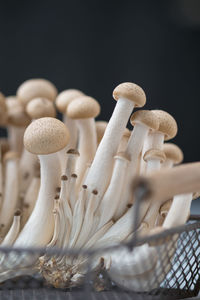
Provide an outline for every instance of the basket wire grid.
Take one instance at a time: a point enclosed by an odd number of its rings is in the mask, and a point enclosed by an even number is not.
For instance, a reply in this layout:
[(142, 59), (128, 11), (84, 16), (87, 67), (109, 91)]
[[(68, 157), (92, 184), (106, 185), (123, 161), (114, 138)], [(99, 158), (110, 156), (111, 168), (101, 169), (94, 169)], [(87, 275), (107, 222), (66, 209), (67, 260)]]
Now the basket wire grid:
[[(82, 255), (87, 255), (88, 259), (87, 264), (88, 271), (81, 286), (77, 288), (65, 289), (57, 289), (50, 286), (44, 281), (38, 272), (32, 276), (22, 276), (18, 277), (16, 272), (13, 273), (13, 279), (7, 280), (0, 285), (0, 299), (85, 299), (111, 299), (115, 300), (120, 299), (180, 299), (194, 297), (198, 294), (200, 287), (200, 216), (191, 216), (189, 222), (185, 225), (170, 229), (158, 234), (152, 236), (142, 237), (135, 236), (130, 242), (123, 244), (102, 249), (79, 250), (73, 249), (26, 249), (0, 248), (0, 257), (5, 256), (4, 261), (9, 261), (9, 256), (14, 254), (17, 260), (24, 254), (35, 255), (47, 255), (51, 257), (55, 255), (65, 255), (66, 257)], [(112, 281), (108, 273), (103, 268), (95, 273), (91, 271), (91, 265), (97, 254), (120, 251), (128, 251), (133, 254), (137, 247), (147, 244), (154, 248), (154, 258), (156, 253), (158, 263), (151, 271), (151, 275), (147, 277), (149, 279), (144, 283), (140, 276), (136, 281), (137, 289), (142, 290), (148, 290), (144, 292), (131, 291), (118, 286)], [(138, 226), (137, 222), (138, 210), (142, 202), (149, 191), (148, 186), (143, 181), (135, 190), (135, 199), (137, 208), (134, 217), (134, 229)], [(139, 269), (140, 272), (144, 271), (150, 262), (144, 260)], [(119, 260), (124, 259), (124, 255), (119, 255)], [(153, 247), (156, 243), (157, 247)]]

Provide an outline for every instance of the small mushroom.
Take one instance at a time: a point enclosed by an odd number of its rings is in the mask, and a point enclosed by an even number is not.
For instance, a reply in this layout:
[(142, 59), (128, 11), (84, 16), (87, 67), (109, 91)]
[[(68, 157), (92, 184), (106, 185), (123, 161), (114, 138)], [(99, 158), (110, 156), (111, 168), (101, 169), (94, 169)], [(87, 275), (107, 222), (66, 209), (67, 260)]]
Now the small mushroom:
[(125, 151), (127, 147), (128, 141), (131, 135), (131, 131), (127, 128), (125, 128), (125, 130), (121, 139), (117, 152), (125, 152)]
[(78, 128), (79, 134), (78, 151), (79, 149), (80, 156), (78, 159), (76, 167), (76, 173), (78, 176), (77, 183), (77, 187), (80, 187), (86, 167), (87, 163), (91, 163), (95, 155), (97, 147), (97, 139), (95, 123), (94, 119), (100, 112), (100, 106), (98, 102), (94, 98), (86, 96), (82, 96), (73, 100), (67, 107), (66, 113), (69, 118), (75, 120)]
[(141, 107), (145, 105), (146, 101), (146, 97), (144, 91), (137, 85), (133, 83), (122, 83), (115, 88), (113, 92), (113, 96), (117, 103), (113, 113), (107, 126), (104, 135), (98, 148), (96, 154), (89, 171), (86, 179), (85, 183), (90, 191), (97, 189), (99, 193), (99, 198), (103, 195), (106, 189), (109, 180), (111, 176), (113, 164), (113, 158), (116, 154), (118, 148), (129, 118), (132, 111), (134, 107)]
[(166, 159), (165, 152), (161, 150), (155, 149), (150, 149), (145, 153), (143, 158), (144, 160), (147, 164), (147, 174), (155, 170), (159, 170), (161, 166), (165, 161)]
[(45, 79), (29, 79), (22, 83), (18, 88), (16, 94), (19, 101), (25, 106), (27, 105), (29, 101), (35, 98), (39, 97), (43, 97), (48, 99), (52, 101), (54, 101), (57, 95), (57, 90), (53, 83)]
[(183, 153), (181, 149), (176, 145), (172, 143), (165, 143), (163, 147), (163, 150), (165, 154), (166, 158), (166, 160), (162, 165), (163, 168), (169, 168), (175, 165), (182, 163), (183, 159)]

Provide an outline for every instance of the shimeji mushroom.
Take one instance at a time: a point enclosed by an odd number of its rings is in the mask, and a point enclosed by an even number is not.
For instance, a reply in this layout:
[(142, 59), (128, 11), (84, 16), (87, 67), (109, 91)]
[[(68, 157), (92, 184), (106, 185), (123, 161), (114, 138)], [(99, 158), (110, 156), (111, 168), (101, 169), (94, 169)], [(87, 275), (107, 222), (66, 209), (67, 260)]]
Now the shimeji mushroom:
[[(130, 252), (127, 248), (110, 253), (112, 262), (108, 269), (111, 279), (121, 286), (136, 291), (148, 291), (158, 287), (164, 279), (159, 272), (164, 257), (160, 257), (165, 254), (166, 246), (156, 244), (150, 246), (146, 243), (134, 249)], [(186, 202), (181, 207), (181, 209), (177, 210), (173, 207), (169, 216), (166, 217), (166, 225), (168, 229), (176, 225), (184, 224), (187, 218), (191, 202), (188, 195), (192, 195), (192, 191), (198, 191), (200, 187), (200, 170), (199, 172), (200, 163), (194, 163), (192, 164), (188, 164), (168, 170), (162, 170), (150, 175), (145, 178), (147, 181), (151, 191), (149, 200), (152, 199), (161, 203), (165, 199), (171, 198), (174, 194), (181, 194), (183, 193), (187, 195), (184, 200)], [(163, 223), (163, 227), (159, 227), (154, 230), (150, 231), (150, 234), (159, 232), (165, 230), (165, 227)], [(174, 245), (168, 254), (171, 260), (175, 252), (175, 247)], [(165, 269), (166, 272), (170, 270), (171, 266), (171, 262), (168, 260)], [(152, 276), (152, 272), (155, 274), (160, 274), (156, 280)], [(141, 181), (144, 182), (144, 176)], [(165, 243), (169, 242), (165, 239)], [(172, 243), (176, 244), (176, 240)], [(160, 252), (160, 256), (156, 255)], [(177, 204), (179, 199), (177, 197)]]
[(19, 170), (19, 157), (18, 153), (9, 151), (4, 156), (3, 161), (4, 159), (5, 169), (5, 184), (4, 191), (3, 200), (0, 212), (0, 223), (1, 229), (0, 234), (3, 238), (8, 231), (12, 221), (14, 214), (15, 210), (17, 209), (19, 204), (18, 202), (19, 180), (18, 172)]
[[(38, 155), (40, 162), (41, 172), (41, 183), (37, 201), (32, 213), (19, 235), (14, 244), (13, 247), (41, 247), (47, 245), (52, 237), (54, 229), (54, 220), (52, 212), (54, 205), (54, 200), (56, 189), (59, 185), (61, 173), (58, 155), (58, 152), (66, 146), (69, 139), (69, 133), (64, 123), (54, 118), (42, 118), (32, 122), (27, 128), (24, 135), (24, 144), (27, 150), (34, 154)], [(37, 256), (31, 256), (27, 254), (21, 255), (20, 259), (11, 253), (7, 259), (9, 263), (10, 267), (5, 276), (11, 276), (13, 270), (17, 270), (18, 274), (26, 274), (27, 270), (31, 272), (31, 267), (33, 267), (37, 259)]]
[(99, 198), (103, 195), (108, 184), (108, 182), (111, 176), (113, 165), (113, 158), (116, 154), (127, 123), (131, 113), (134, 107), (141, 107), (145, 105), (146, 101), (146, 97), (144, 92), (141, 87), (133, 83), (122, 83), (115, 88), (113, 92), (113, 96), (117, 103), (113, 113), (107, 126), (104, 135), (98, 148), (94, 159), (88, 173), (85, 183), (90, 191), (97, 189)]
[(126, 128), (121, 139), (117, 152), (125, 152), (126, 148), (127, 148), (128, 141), (131, 135), (131, 131), (127, 128)]
[(45, 79), (29, 79), (22, 83), (18, 88), (16, 94), (19, 101), (25, 106), (27, 105), (29, 101), (35, 98), (39, 97), (43, 97), (48, 99), (52, 101), (54, 101), (57, 95), (57, 90), (55, 86), (49, 81)]
[(125, 154), (130, 158), (130, 163), (129, 168), (126, 175), (124, 179), (124, 184), (128, 184), (125, 193), (124, 191), (123, 199), (120, 203), (117, 212), (115, 216), (118, 219), (125, 211), (128, 202), (132, 200), (132, 196), (130, 192), (131, 190), (130, 186), (133, 179), (136, 174), (137, 170), (138, 162), (140, 159), (140, 155), (144, 142), (147, 137), (149, 130), (157, 130), (159, 126), (159, 122), (157, 117), (153, 112), (146, 110), (140, 110), (136, 112), (131, 116), (131, 123), (134, 127), (125, 150)]
[(78, 148), (80, 155), (77, 162), (76, 169), (76, 174), (78, 175), (77, 184), (78, 189), (82, 182), (85, 171), (87, 164), (92, 162), (96, 152), (97, 146), (97, 139), (95, 123), (94, 119), (100, 112), (100, 106), (98, 102), (94, 98), (87, 96), (83, 96), (75, 99), (70, 103), (67, 107), (66, 113), (69, 118), (75, 120), (78, 128), (79, 137)]
[(30, 119), (26, 113), (22, 104), (20, 103), (19, 102), (15, 96), (11, 96), (6, 98), (6, 103), (8, 116), (7, 123), (8, 137), (10, 145), (10, 149), (21, 154), (21, 153), (23, 149), (23, 137), (25, 129), (28, 125), (30, 123)]
[(13, 222), (8, 232), (0, 245), (0, 246), (4, 246), (9, 247), (7, 246), (12, 246), (16, 239), (20, 231), (21, 212), (18, 208), (14, 214)]
[(66, 125), (69, 130), (70, 134), (70, 139), (67, 147), (60, 152), (60, 158), (62, 166), (62, 171), (63, 173), (64, 169), (67, 160), (66, 156), (66, 152), (70, 149), (72, 149), (77, 148), (78, 138), (78, 130), (76, 125), (76, 121), (71, 119), (66, 115), (66, 111), (69, 104), (75, 99), (84, 95), (82, 92), (76, 89), (67, 89), (58, 94), (58, 95), (55, 102), (57, 110), (61, 113), (63, 117), (63, 121)]

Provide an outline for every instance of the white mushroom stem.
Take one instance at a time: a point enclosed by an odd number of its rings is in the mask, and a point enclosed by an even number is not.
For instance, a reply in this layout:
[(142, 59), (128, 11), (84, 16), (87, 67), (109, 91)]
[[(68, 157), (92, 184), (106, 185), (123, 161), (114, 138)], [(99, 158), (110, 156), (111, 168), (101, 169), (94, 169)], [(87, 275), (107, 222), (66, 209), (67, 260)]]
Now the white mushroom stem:
[(72, 174), (70, 179), (69, 186), (69, 201), (72, 212), (74, 211), (74, 209), (76, 202), (76, 186), (77, 176), (76, 174)]
[(152, 148), (160, 150), (163, 150), (164, 138), (164, 134), (160, 132), (154, 132), (153, 135)]
[(120, 201), (122, 197), (122, 193), (124, 190), (124, 178), (126, 174), (128, 161), (124, 158), (120, 156), (116, 156), (115, 158), (115, 162), (113, 171), (110, 183), (108, 188), (100, 204), (100, 206), (98, 210), (100, 214), (100, 220), (98, 226), (98, 228), (100, 228), (110, 220), (112, 219), (120, 203)]
[(147, 162), (147, 166), (146, 173), (148, 174), (152, 172), (152, 171), (159, 170), (161, 166), (160, 160), (158, 159), (152, 159)]
[(47, 244), (47, 248), (51, 248), (51, 247), (55, 246), (56, 243), (59, 235), (60, 223), (60, 218), (57, 210), (53, 210), (54, 220), (54, 225), (55, 223), (54, 229), (54, 233), (52, 239), (48, 245)]
[(137, 171), (138, 161), (145, 140), (148, 134), (149, 129), (150, 128), (145, 125), (141, 123), (136, 123), (130, 137), (125, 153), (130, 159), (131, 161), (128, 168), (126, 176), (124, 178), (123, 185), (127, 187), (126, 188), (123, 197), (122, 195), (122, 200), (119, 204), (117, 211), (115, 215), (115, 219), (117, 219), (122, 216), (126, 209), (128, 203), (132, 197), (130, 187), (133, 179)]
[(29, 152), (24, 148), (24, 149), (21, 156), (19, 164), (19, 171), (20, 189), (20, 196), (24, 197), (24, 195), (29, 185), (30, 184), (34, 174), (34, 167), (37, 163), (37, 161), (38, 159), (36, 155)]
[(82, 226), (76, 243), (76, 247), (79, 248), (80, 248), (87, 242), (88, 238), (90, 235), (93, 228), (94, 213), (96, 205), (97, 195), (98, 194), (96, 190), (94, 190), (91, 194), (89, 200), (88, 206), (86, 208)]
[[(56, 189), (59, 185), (61, 173), (59, 166), (59, 159), (57, 153), (52, 154), (44, 155), (39, 155), (41, 170), (41, 182), (40, 189), (37, 201), (33, 211), (31, 215), (20, 234), (15, 243), (14, 246), (23, 247), (41, 247), (47, 245), (52, 237), (54, 229), (54, 221), (52, 212), (54, 204), (54, 198)], [(33, 261), (29, 260), (29, 264), (31, 265)]]
[(33, 177), (25, 195), (24, 199), (23, 208), (22, 219), (21, 224), (22, 222), (22, 227), (24, 226), (27, 220), (31, 214), (34, 208), (38, 195), (40, 187), (40, 178), (38, 177)]
[(188, 193), (190, 194), (183, 194), (174, 196), (172, 204), (164, 222), (163, 225), (164, 228), (169, 228), (181, 225), (185, 223), (187, 221), (190, 210), (192, 199), (192, 193)]
[(146, 173), (146, 163), (143, 158), (145, 153), (152, 148), (154, 147), (152, 147), (153, 139), (153, 133), (151, 132), (150, 131), (144, 142), (141, 156), (140, 169), (140, 174), (142, 174)]
[(10, 146), (10, 150), (18, 153), (21, 154), (23, 149), (23, 139), (25, 128), (23, 127), (11, 126), (11, 125), (7, 127), (8, 133), (8, 137)]
[(79, 152), (77, 150), (73, 149), (69, 149), (67, 153), (68, 154), (65, 154), (67, 158), (66, 167), (66, 168), (63, 174), (65, 174), (69, 179), (74, 172), (75, 174), (75, 169), (77, 161), (79, 154)]
[(63, 115), (63, 121), (67, 127), (70, 133), (70, 137), (69, 142), (67, 146), (66, 148), (65, 146), (65, 150), (71, 149), (75, 149), (77, 148), (78, 138), (78, 132), (77, 125), (75, 120), (71, 119), (65, 115)]
[(21, 216), (18, 212), (15, 216), (14, 214), (13, 222), (11, 226), (2, 243), (1, 242), (1, 246), (5, 246), (7, 247), (12, 246), (16, 239), (19, 233), (20, 229), (20, 222)]
[(87, 164), (92, 162), (94, 158), (96, 152), (97, 146), (97, 141), (96, 128), (94, 118), (91, 118), (87, 119), (76, 120), (79, 132), (78, 151), (79, 149), (80, 156), (78, 159), (76, 167), (76, 173), (78, 176), (77, 183), (77, 187), (79, 188), (82, 182), (82, 181)]
[(127, 123), (131, 113), (134, 108), (134, 103), (131, 101), (126, 99), (120, 98), (118, 100), (113, 113), (109, 122), (107, 126), (103, 137), (99, 145), (94, 159), (90, 169), (87, 176), (85, 183), (88, 187), (90, 191), (97, 189), (99, 193), (99, 198), (101, 198), (108, 184), (109, 179), (112, 171), (113, 163), (113, 158), (117, 151), (119, 144), (124, 132)]
[(0, 221), (4, 226), (1, 232), (6, 233), (11, 224), (13, 216), (17, 207), (18, 201), (19, 184), (18, 179), (18, 159), (14, 158), (16, 159), (9, 159), (6, 161), (5, 172), (5, 181), (4, 198), (1, 209), (0, 214)]
[(173, 167), (173, 161), (169, 159), (166, 159), (165, 162), (163, 162), (161, 167), (164, 168), (168, 168), (168, 169), (172, 167)]
[(84, 217), (85, 207), (85, 203), (87, 195), (87, 186), (83, 186), (79, 196), (79, 198), (75, 205), (72, 222), (72, 227), (70, 237), (69, 247), (71, 248), (74, 247), (75, 244), (77, 240), (79, 233), (80, 233)]

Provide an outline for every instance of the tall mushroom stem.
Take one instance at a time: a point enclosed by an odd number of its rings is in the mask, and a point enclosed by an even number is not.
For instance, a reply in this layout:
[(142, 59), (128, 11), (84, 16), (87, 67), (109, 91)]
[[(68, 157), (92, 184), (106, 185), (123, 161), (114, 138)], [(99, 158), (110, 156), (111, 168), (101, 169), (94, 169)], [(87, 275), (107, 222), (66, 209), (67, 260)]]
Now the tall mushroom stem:
[(115, 158), (115, 162), (113, 171), (110, 183), (108, 188), (104, 195), (104, 196), (100, 204), (100, 206), (98, 210), (100, 214), (100, 219), (97, 230), (98, 229), (100, 228), (114, 217), (117, 209), (120, 204), (120, 200), (122, 197), (122, 193), (124, 189), (124, 178), (126, 175), (127, 167), (129, 160), (123, 155), (118, 154), (118, 155), (113, 158)]
[(25, 128), (23, 127), (19, 127), (11, 125), (10, 124), (7, 128), (8, 134), (8, 138), (10, 146), (10, 150), (18, 153), (21, 154), (23, 150), (23, 139)]
[(94, 118), (90, 118), (88, 119), (84, 119), (76, 120), (78, 129), (79, 131), (79, 141), (78, 148), (80, 155), (77, 162), (76, 169), (76, 173), (78, 176), (77, 183), (77, 187), (79, 188), (82, 182), (83, 177), (87, 164), (92, 162), (94, 158), (96, 152), (97, 146), (97, 141), (96, 128)]
[(126, 99), (120, 98), (117, 102), (116, 106), (109, 122), (107, 126), (103, 137), (100, 143), (95, 156), (92, 164), (89, 170), (85, 183), (90, 191), (94, 189), (98, 189), (100, 198), (104, 192), (106, 188), (112, 171), (113, 163), (113, 158), (116, 153), (122, 136), (126, 127), (127, 122), (134, 107), (134, 103), (131, 101)]

